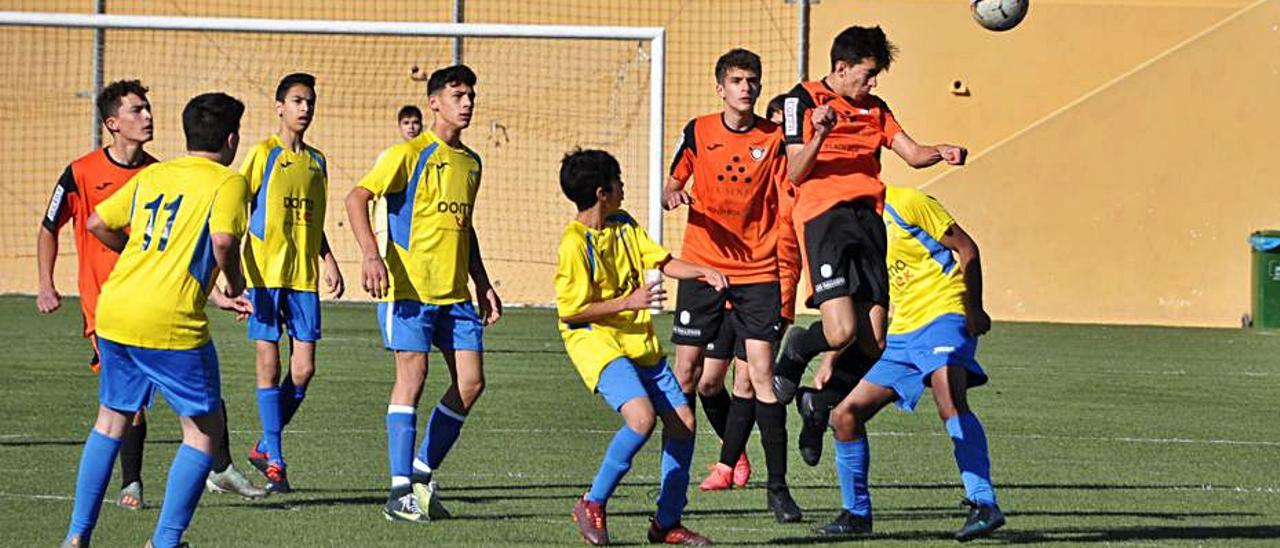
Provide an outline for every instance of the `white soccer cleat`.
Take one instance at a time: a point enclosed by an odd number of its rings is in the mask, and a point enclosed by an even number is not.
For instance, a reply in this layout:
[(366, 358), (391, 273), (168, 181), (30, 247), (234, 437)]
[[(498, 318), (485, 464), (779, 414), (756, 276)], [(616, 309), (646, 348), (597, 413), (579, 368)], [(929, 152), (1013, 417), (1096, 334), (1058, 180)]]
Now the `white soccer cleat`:
[(232, 493), (248, 499), (254, 500), (263, 498), (268, 494), (265, 489), (255, 486), (232, 465), (222, 472), (210, 472), (206, 479), (206, 490), (211, 493)]

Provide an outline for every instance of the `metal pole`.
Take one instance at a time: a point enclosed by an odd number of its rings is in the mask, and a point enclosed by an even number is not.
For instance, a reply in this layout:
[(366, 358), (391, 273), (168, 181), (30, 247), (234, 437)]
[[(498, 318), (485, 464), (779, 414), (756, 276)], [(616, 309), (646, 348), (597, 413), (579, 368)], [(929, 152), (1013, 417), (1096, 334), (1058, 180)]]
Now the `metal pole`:
[(810, 0), (797, 0), (797, 77), (800, 82), (808, 81), (809, 49), (810, 19)]
[[(92, 55), (92, 87), (90, 96), (91, 110), (91, 142), (94, 149), (101, 148), (102, 144), (101, 126), (102, 122), (96, 104), (96, 100), (104, 85), (104, 66), (105, 28), (95, 28)], [(106, 0), (95, 0), (95, 14), (104, 14)]]
[(662, 192), (665, 180), (663, 168), (665, 75), (666, 67), (665, 28), (651, 40), (650, 61), (650, 94), (649, 155), (648, 167), (649, 175), (649, 202), (648, 229), (650, 237), (660, 244), (663, 244), (663, 221)]
[[(453, 39), (452, 52), (452, 65), (463, 64), (463, 38), (456, 36)], [(465, 18), (465, 0), (454, 0), (453, 5), (453, 23), (463, 23)]]

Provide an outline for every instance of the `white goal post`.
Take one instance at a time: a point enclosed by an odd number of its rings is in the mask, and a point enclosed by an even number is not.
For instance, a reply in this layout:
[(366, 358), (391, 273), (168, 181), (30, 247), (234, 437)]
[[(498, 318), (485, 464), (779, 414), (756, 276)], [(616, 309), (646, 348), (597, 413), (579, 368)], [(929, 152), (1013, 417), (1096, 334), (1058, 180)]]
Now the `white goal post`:
[(661, 27), (538, 25), (464, 23), (340, 21), (111, 15), (107, 14), (73, 14), (0, 11), (0, 26), (20, 26), (66, 28), (233, 32), (279, 34), (376, 35), (384, 36), (521, 38), (526, 39), (568, 39), (646, 41), (650, 44), (650, 76), (648, 142), (648, 230), (653, 239), (662, 242), (662, 190), (665, 179), (663, 165), (663, 137), (666, 58), (666, 30)]

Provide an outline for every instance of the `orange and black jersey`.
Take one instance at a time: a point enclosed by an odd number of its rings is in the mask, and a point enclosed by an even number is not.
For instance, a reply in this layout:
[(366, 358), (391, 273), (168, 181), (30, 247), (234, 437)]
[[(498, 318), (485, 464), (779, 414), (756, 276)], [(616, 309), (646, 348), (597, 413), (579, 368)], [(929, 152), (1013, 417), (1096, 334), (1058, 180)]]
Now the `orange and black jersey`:
[(784, 103), (783, 139), (787, 145), (801, 145), (813, 138), (813, 128), (810, 111), (820, 105), (830, 106), (836, 112), (836, 124), (822, 144), (813, 167), (806, 179), (800, 182), (801, 190), (795, 209), (796, 223), (802, 223), (812, 219), (839, 203), (861, 201), (874, 205), (877, 212), (882, 211), (885, 192), (883, 182), (878, 178), (881, 170), (880, 149), (889, 147), (901, 128), (887, 104), (874, 94), (859, 104), (834, 92), (823, 80), (798, 83), (789, 93)]
[(137, 173), (157, 160), (144, 152), (141, 161), (134, 165), (119, 164), (104, 148), (87, 153), (69, 164), (54, 187), (50, 201), (41, 224), (44, 228), (55, 234), (69, 221), (73, 221), (78, 262), (78, 285), (85, 322), (85, 337), (90, 335), (95, 331), (94, 311), (101, 288), (120, 256), (87, 231), (86, 222), (96, 206), (119, 189)]
[(752, 126), (744, 131), (734, 131), (726, 126), (720, 112), (692, 119), (685, 127), (671, 166), (670, 177), (682, 182), (695, 179), (690, 192), (692, 198), (681, 256), (685, 259), (713, 267), (727, 276), (732, 284), (760, 283), (778, 280), (776, 245), (778, 184), (785, 176), (785, 157), (777, 125), (764, 118), (756, 117)]

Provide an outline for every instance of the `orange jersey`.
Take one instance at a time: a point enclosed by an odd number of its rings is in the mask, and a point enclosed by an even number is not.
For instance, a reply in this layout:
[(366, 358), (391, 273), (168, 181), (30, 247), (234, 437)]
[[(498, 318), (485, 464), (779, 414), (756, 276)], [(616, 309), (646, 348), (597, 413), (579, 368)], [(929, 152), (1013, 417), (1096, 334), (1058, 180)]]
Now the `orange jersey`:
[(799, 238), (792, 220), (795, 204), (798, 197), (798, 189), (783, 177), (779, 183), (777, 237), (777, 257), (782, 301), (781, 306), (781, 316), (794, 323), (797, 286), (801, 278), (802, 268), (802, 259)]
[(784, 139), (787, 145), (800, 145), (813, 139), (811, 110), (822, 105), (830, 106), (836, 112), (836, 123), (821, 146), (812, 170), (800, 184), (803, 189), (795, 207), (796, 223), (806, 222), (841, 202), (864, 201), (873, 204), (877, 212), (882, 211), (885, 191), (883, 182), (878, 178), (881, 169), (880, 149), (889, 147), (896, 135), (902, 131), (889, 107), (879, 97), (871, 96), (861, 105), (855, 105), (851, 100), (836, 93), (820, 80), (798, 83), (784, 102)]
[(78, 285), (84, 322), (84, 335), (89, 338), (95, 331), (95, 310), (101, 287), (114, 267), (119, 255), (105, 245), (87, 230), (86, 222), (98, 204), (118, 190), (139, 171), (157, 160), (146, 153), (137, 165), (127, 166), (116, 162), (103, 148), (93, 151), (69, 163), (55, 186), (42, 224), (44, 228), (56, 234), (68, 221), (73, 221), (78, 261)]
[(785, 175), (785, 158), (777, 125), (758, 116), (752, 127), (742, 132), (736, 132), (726, 127), (719, 112), (692, 119), (685, 127), (671, 167), (671, 177), (684, 183), (693, 176), (692, 198), (681, 256), (686, 260), (713, 267), (727, 276), (733, 285), (778, 281), (776, 245), (777, 203), (777, 184)]

